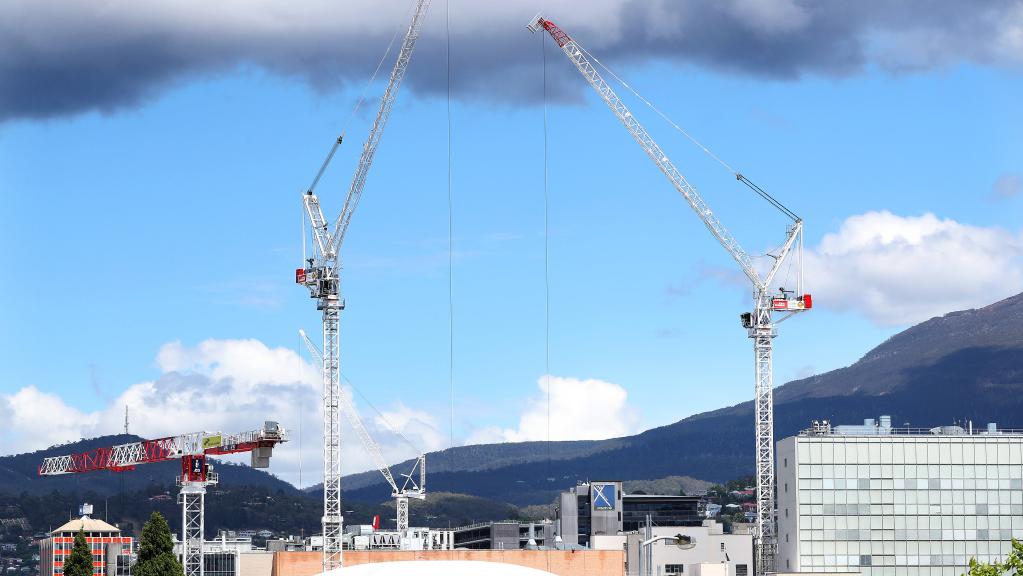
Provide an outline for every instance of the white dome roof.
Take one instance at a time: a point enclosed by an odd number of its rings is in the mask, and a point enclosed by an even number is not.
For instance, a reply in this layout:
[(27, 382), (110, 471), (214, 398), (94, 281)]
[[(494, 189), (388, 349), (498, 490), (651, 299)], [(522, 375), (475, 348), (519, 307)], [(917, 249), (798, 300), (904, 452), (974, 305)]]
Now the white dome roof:
[(318, 576), (394, 576), (412, 574), (420, 576), (553, 576), (551, 572), (505, 563), (474, 561), (418, 561), (383, 562), (363, 564), (332, 570)]

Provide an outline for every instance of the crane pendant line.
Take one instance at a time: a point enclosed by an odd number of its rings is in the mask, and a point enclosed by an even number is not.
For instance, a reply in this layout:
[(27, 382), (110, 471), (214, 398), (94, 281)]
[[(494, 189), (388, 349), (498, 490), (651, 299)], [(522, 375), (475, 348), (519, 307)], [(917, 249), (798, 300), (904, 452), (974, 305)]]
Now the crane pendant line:
[[(409, 528), (409, 498), (425, 500), (426, 468), (425, 454), (419, 454), (409, 473), (401, 476), (403, 483), (399, 486), (384, 458), (380, 447), (372, 438), (347, 392), (341, 387), (339, 397), (343, 410), (349, 422), (386, 481), (392, 490), (392, 496), (396, 501), (396, 530), (405, 537)], [(299, 334), (314, 360), (322, 361), (322, 354), (302, 329)], [(418, 482), (413, 478), (418, 471)]]
[(738, 172), (736, 178), (794, 221), (787, 229), (785, 241), (768, 272), (762, 276), (749, 255), (715, 215), (697, 191), (683, 176), (611, 87), (601, 76), (584, 49), (552, 22), (537, 14), (526, 27), (532, 32), (546, 30), (578, 70), (631, 134), (644, 151), (683, 197), (711, 233), (733, 258), (753, 285), (753, 312), (740, 315), (743, 326), (754, 343), (755, 373), (755, 467), (757, 482), (756, 565), (758, 574), (765, 574), (773, 570), (776, 547), (773, 405), (773, 339), (777, 334), (773, 312), (785, 313), (785, 318), (811, 308), (813, 299), (802, 293), (801, 261), (796, 295), (793, 299), (783, 289), (780, 297), (771, 295), (769, 289), (786, 258), (796, 246), (802, 247), (802, 221), (792, 212)]

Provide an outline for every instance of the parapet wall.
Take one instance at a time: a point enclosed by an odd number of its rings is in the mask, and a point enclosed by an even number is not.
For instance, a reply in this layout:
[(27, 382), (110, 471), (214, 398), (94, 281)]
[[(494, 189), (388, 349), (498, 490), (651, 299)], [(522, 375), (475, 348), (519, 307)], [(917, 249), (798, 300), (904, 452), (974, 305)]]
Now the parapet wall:
[[(515, 550), (391, 551), (377, 550), (373, 551), (345, 551), (343, 557), (345, 566), (379, 562), (392, 562), (422, 560), (480, 561), (513, 564), (547, 571), (562, 576), (622, 576), (624, 572), (624, 552), (619, 550), (557, 550), (553, 551)], [(271, 576), (312, 576), (321, 572), (322, 556), (320, 552), (275, 552)]]

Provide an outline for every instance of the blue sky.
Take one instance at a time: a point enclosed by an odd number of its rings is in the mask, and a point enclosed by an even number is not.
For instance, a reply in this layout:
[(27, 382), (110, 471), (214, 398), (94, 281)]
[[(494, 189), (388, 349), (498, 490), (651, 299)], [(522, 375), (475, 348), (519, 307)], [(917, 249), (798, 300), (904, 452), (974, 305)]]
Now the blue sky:
[[(196, 353), (203, 343), (257, 340), (269, 350), (299, 350), (298, 328), (318, 335), (319, 313), (292, 276), (301, 256), (301, 194), (352, 108), (362, 85), (331, 89), (257, 65), (242, 64), (204, 73), (183, 73), (139, 104), (9, 119), (0, 126), (0, 265), (9, 272), (2, 286), (0, 412), (24, 410), (18, 392), (30, 387), (88, 423), (61, 427), (52, 434), (111, 433), (120, 429), (119, 408), (131, 387), (181, 374), (241, 380), (222, 358)], [(961, 58), (907, 72), (869, 62), (854, 73), (767, 77), (675, 57), (646, 56), (613, 63), (614, 69), (682, 126), (805, 219), (807, 249), (817, 257), (806, 279), (818, 309), (783, 325), (776, 347), (776, 383), (844, 366), (908, 324), (957, 308), (982, 305), (1023, 290), (1019, 187), (1023, 84), (1018, 65)], [(736, 279), (733, 264), (676, 192), (553, 45), (548, 45), (549, 74), (570, 90), (549, 105), (550, 370), (562, 393), (593, 394), (592, 418), (621, 434), (666, 424), (695, 413), (744, 401), (752, 396), (752, 349), (737, 319), (748, 307), (748, 289)], [(456, 95), (451, 112), (453, 228), (455, 442), (532, 438), (545, 368), (544, 275), (543, 107), (538, 101)], [(342, 369), (370, 402), (432, 449), (447, 445), (449, 432), (447, 122), (445, 95), (412, 85), (399, 98), (344, 247)], [(750, 252), (759, 254), (783, 240), (785, 221), (634, 99), (625, 100)], [(345, 143), (318, 191), (329, 216), (339, 209), (370, 120), (367, 110), (352, 121)], [(62, 439), (41, 432), (11, 435), (0, 444), (7, 453)], [(307, 380), (301, 426), (316, 429), (314, 379), (296, 369), (295, 380)], [(141, 403), (135, 410), (143, 433), (186, 433), (162, 422)], [(516, 82), (542, 84), (538, 49), (523, 59)], [(217, 402), (196, 404), (196, 423), (217, 425)], [(917, 266), (926, 271), (905, 281), (888, 281)], [(375, 111), (380, 83), (371, 88), (368, 110)], [(245, 413), (255, 424), (275, 414)], [(170, 346), (188, 360), (167, 361)], [(583, 46), (601, 44), (579, 34)]]

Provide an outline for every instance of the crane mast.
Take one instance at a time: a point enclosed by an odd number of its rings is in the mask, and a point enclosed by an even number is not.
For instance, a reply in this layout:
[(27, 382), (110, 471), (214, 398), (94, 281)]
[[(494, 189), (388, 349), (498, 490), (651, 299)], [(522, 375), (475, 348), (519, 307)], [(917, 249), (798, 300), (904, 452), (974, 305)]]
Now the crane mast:
[[(424, 453), (418, 456), (412, 469), (409, 474), (402, 475), (403, 485), (399, 487), (377, 444), (367, 430), (351, 399), (342, 387), (339, 397), (344, 411), (350, 423), (387, 483), (392, 489), (392, 497), (396, 502), (396, 529), (404, 538), (409, 528), (409, 498), (421, 500), (425, 499), (426, 464)], [(300, 335), (313, 358), (322, 363), (322, 355), (303, 330), (299, 330)], [(418, 471), (418, 482), (413, 478)]]
[(321, 312), (323, 345), (322, 366), (324, 448), (324, 512), (322, 518), (323, 544), (322, 568), (325, 572), (342, 566), (342, 514), (340, 489), (341, 469), (340, 406), (342, 402), (339, 381), (340, 352), (339, 345), (339, 323), (344, 301), (340, 296), (340, 250), (353, 214), (361, 198), (367, 175), (388, 120), (420, 32), (422, 19), (431, 0), (417, 0), (415, 7), (368, 138), (365, 143), (343, 207), (331, 231), (314, 190), (327, 165), (342, 142), (343, 136), (337, 139), (312, 184), (303, 196), (303, 202), (310, 221), (313, 238), (313, 254), (296, 273), (296, 283), (306, 286)]
[[(796, 313), (810, 309), (812, 305), (811, 295), (802, 293), (801, 259), (795, 295), (782, 289), (780, 295), (771, 295), (770, 288), (784, 261), (794, 248), (802, 246), (802, 220), (737, 172), (736, 178), (753, 189), (794, 221), (787, 229), (784, 244), (773, 256), (774, 262), (766, 274), (761, 275), (750, 256), (716, 216), (696, 189), (688, 182), (608, 83), (602, 77), (582, 47), (551, 21), (537, 14), (526, 27), (533, 33), (545, 29), (605, 103), (618, 118), (644, 151), (683, 197), (715, 238), (736, 262), (753, 285), (753, 312), (740, 315), (743, 326), (754, 343), (755, 375), (755, 467), (757, 483), (756, 561), (758, 574), (764, 574), (772, 570), (777, 546), (776, 537), (773, 410), (773, 340), (777, 334), (776, 324)], [(784, 317), (776, 321), (773, 317), (774, 312), (785, 313)]]

